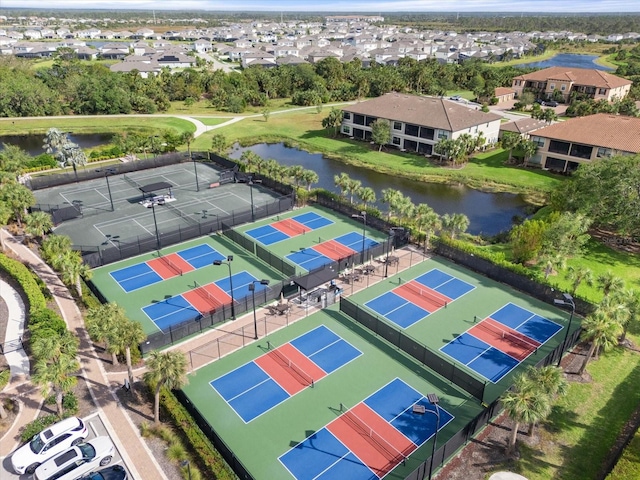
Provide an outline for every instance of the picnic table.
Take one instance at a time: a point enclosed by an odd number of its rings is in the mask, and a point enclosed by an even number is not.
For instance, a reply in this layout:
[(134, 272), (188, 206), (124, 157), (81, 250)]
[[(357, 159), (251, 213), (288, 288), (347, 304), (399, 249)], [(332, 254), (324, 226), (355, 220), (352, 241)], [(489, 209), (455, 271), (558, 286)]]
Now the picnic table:
[(395, 256), (390, 256), (386, 258), (385, 261), (388, 265), (394, 265), (399, 263), (399, 257)]
[(287, 313), (290, 307), (288, 304), (282, 303), (284, 304), (280, 304), (269, 306), (268, 309), (270, 314), (277, 315), (283, 315)]

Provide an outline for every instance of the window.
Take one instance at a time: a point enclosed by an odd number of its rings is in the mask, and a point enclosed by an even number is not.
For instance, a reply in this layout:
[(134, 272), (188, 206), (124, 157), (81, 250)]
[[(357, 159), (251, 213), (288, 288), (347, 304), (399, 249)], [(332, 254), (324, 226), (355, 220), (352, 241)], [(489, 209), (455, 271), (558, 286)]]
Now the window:
[(438, 135), (438, 139), (448, 139), (448, 135), (447, 132), (439, 132)]
[(351, 118), (351, 114), (352, 113), (344, 111), (346, 112), (343, 112), (343, 119), (348, 120), (352, 119)]
[(573, 143), (571, 147), (569, 155), (580, 158), (585, 159), (590, 159), (593, 151), (593, 147), (586, 145), (577, 144)]
[(365, 125), (365, 117), (364, 115), (354, 114), (353, 123), (360, 125)]
[(342, 131), (345, 134), (350, 134), (351, 132), (351, 128), (348, 126), (343, 126)]
[(402, 130), (402, 122), (398, 122), (396, 120), (393, 124), (393, 129), (396, 130)]
[(392, 143), (395, 145), (400, 145), (401, 143), (401, 139), (399, 137), (395, 137), (395, 135), (392, 139)]
[(601, 95), (606, 95), (607, 91), (608, 90), (604, 88), (600, 88), (598, 91), (598, 94)]
[(566, 89), (566, 85), (562, 84), (564, 85), (561, 85), (561, 91), (563, 91), (563, 93)]
[(597, 153), (597, 157), (600, 158), (605, 158), (610, 157), (614, 154), (613, 153), (612, 149), (601, 147), (599, 147)]
[(549, 144), (549, 146), (548, 151), (551, 152), (565, 155), (569, 154), (570, 145), (568, 142), (564, 142), (556, 140), (551, 140)]
[(407, 124), (405, 126), (405, 131), (406, 135), (417, 137), (419, 133), (419, 128), (417, 125)]
[(531, 141), (532, 141), (536, 144), (538, 148), (540, 148), (544, 147), (545, 140), (541, 137), (532, 136), (534, 137), (531, 137)]
[(555, 84), (550, 84), (550, 87), (549, 85), (550, 90), (553, 90), (551, 91), (555, 90)]

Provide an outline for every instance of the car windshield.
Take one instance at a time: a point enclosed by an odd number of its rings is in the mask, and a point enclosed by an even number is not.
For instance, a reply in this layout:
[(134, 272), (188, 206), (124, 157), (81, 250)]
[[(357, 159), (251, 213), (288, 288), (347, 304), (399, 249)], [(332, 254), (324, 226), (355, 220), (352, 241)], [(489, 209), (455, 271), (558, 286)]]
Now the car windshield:
[(87, 443), (85, 444), (79, 444), (78, 447), (81, 451), (84, 458), (89, 459), (89, 460), (95, 457), (96, 453), (96, 452), (93, 446)]
[(33, 453), (38, 454), (43, 448), (45, 444), (39, 434), (36, 434), (32, 439), (30, 443), (30, 447)]

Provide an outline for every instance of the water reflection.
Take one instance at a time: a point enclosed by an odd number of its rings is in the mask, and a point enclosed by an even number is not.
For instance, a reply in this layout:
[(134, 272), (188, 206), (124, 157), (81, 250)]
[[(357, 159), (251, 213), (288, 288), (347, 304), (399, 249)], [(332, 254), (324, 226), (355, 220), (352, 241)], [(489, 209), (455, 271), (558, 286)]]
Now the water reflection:
[[(32, 156), (36, 156), (44, 153), (43, 146), (45, 135), (2, 135), (0, 138), (0, 150), (3, 148), (1, 144), (9, 144), (18, 146)], [(109, 143), (113, 135), (104, 133), (102, 134), (67, 134), (70, 141), (77, 144), (82, 148), (89, 148)]]
[[(334, 192), (340, 192), (334, 184), (334, 175), (344, 172), (353, 178), (361, 181), (363, 186), (374, 188), (377, 196), (381, 198), (381, 191), (386, 188), (398, 189), (411, 198), (414, 203), (428, 203), (438, 214), (451, 213), (463, 213), (470, 218), (469, 232), (475, 234), (496, 234), (510, 227), (514, 216), (524, 216), (526, 203), (521, 195), (502, 193), (487, 193), (474, 190), (462, 185), (448, 185), (420, 182), (404, 178), (400, 178), (371, 171), (365, 168), (347, 165), (324, 157), (320, 154), (312, 154), (296, 149), (287, 147), (281, 143), (276, 144), (260, 144), (245, 148), (235, 145), (229, 157), (239, 159), (243, 151), (250, 150), (265, 159), (273, 158), (283, 165), (301, 165), (305, 168), (313, 170), (319, 175), (319, 182), (313, 186), (321, 187)], [(378, 202), (378, 206), (385, 211), (387, 207)]]

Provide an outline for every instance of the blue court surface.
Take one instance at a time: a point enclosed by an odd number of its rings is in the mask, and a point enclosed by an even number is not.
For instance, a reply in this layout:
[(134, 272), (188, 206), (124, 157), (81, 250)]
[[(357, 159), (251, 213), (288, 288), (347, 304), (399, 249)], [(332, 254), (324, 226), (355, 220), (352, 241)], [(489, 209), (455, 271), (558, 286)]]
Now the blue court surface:
[[(111, 276), (123, 289), (127, 293), (153, 284), (162, 281), (162, 277), (158, 274), (145, 262), (143, 262), (110, 272)], [(195, 269), (201, 268), (212, 264), (214, 260), (222, 260), (226, 258), (212, 247), (207, 244), (202, 244), (187, 249), (175, 252)]]
[[(363, 247), (363, 237), (362, 233), (350, 232), (350, 233), (334, 238), (334, 240), (348, 247), (357, 252), (361, 252)], [(378, 242), (365, 236), (364, 239), (364, 250), (368, 249), (378, 244)]]
[[(245, 423), (249, 422), (273, 408), (291, 396), (254, 361), (252, 361), (210, 382), (213, 389), (223, 398)], [(322, 325), (289, 342), (294, 347), (307, 357), (328, 375), (361, 355), (360, 351), (325, 326)]]
[[(422, 394), (400, 379), (396, 378), (363, 401), (373, 411), (414, 445), (404, 454), (409, 455), (432, 437), (436, 430), (437, 422), (436, 407), (440, 416), (439, 431), (455, 418), (442, 407), (432, 405)], [(365, 464), (336, 436), (326, 426), (311, 435), (278, 458), (296, 480), (329, 479), (372, 480), (380, 478), (370, 467)], [(423, 415), (416, 415), (413, 411), (414, 405), (423, 405), (427, 412)], [(398, 465), (391, 465), (392, 469)], [(400, 458), (397, 463), (401, 463)]]
[[(247, 231), (244, 233), (259, 242), (265, 245), (270, 245), (291, 238), (287, 234), (277, 229), (271, 225), (265, 225)], [(315, 230), (332, 224), (334, 222), (314, 212), (309, 212), (294, 216), (289, 218), (303, 225), (312, 230)]]
[[(407, 328), (428, 316), (431, 312), (403, 298), (392, 291), (383, 294), (365, 303), (365, 306), (401, 328)], [(438, 269), (434, 269), (416, 278), (415, 281), (447, 297), (452, 301), (461, 297), (476, 287)]]
[[(231, 281), (228, 276), (214, 282), (214, 283), (231, 297), (231, 284), (233, 287), (233, 299), (239, 299), (251, 295), (251, 291), (249, 289), (249, 285), (258, 279), (246, 271), (242, 271), (232, 275)], [(255, 293), (261, 292), (268, 287), (263, 285), (259, 283), (255, 283)]]
[(305, 248), (297, 252), (292, 253), (286, 256), (287, 259), (308, 271), (316, 269), (333, 262), (333, 260), (326, 256), (311, 248)]
[[(441, 351), (470, 368), (495, 384), (518, 365), (520, 361), (481, 340), (469, 333), (465, 332), (441, 348)], [(562, 329), (561, 325), (544, 318), (522, 307), (509, 303), (488, 317), (529, 337), (542, 345)]]
[(177, 295), (165, 300), (157, 302), (142, 308), (143, 312), (153, 321), (160, 330), (164, 331), (168, 330), (171, 326), (193, 319), (199, 316), (200, 312), (194, 307), (181, 295)]

